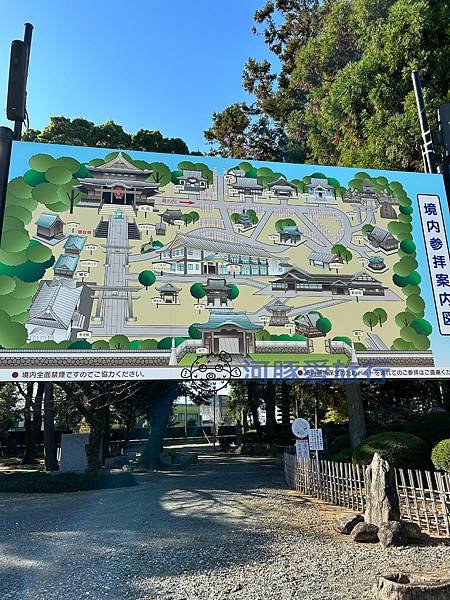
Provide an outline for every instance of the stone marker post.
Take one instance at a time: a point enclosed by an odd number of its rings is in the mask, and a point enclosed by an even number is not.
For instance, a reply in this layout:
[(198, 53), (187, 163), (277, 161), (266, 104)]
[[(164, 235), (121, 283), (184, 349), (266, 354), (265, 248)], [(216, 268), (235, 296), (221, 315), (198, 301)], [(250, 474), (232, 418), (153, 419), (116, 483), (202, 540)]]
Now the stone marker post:
[(376, 525), (378, 527), (390, 521), (400, 521), (400, 508), (394, 470), (387, 461), (381, 458), (379, 454), (375, 453), (371, 463), (367, 468), (365, 473), (366, 477), (366, 508), (364, 518), (365, 522)]

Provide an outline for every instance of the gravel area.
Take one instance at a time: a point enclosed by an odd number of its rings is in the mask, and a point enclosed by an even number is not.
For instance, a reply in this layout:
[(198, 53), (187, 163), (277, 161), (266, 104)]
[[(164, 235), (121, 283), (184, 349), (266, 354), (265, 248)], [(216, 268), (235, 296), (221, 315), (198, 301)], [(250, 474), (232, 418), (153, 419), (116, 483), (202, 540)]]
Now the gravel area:
[(341, 511), (315, 503), (283, 488), (281, 462), (273, 459), (204, 455), (198, 465), (183, 471), (139, 476), (140, 485), (134, 488), (55, 495), (0, 494), (0, 595), (3, 600), (34, 600), (127, 599), (140, 600), (243, 599), (248, 600), (301, 598), (323, 600), (372, 598), (370, 591), (379, 574), (401, 569), (450, 571), (450, 546), (442, 541), (431, 545), (383, 550), (378, 546), (353, 544), (348, 538), (330, 532), (330, 525)]

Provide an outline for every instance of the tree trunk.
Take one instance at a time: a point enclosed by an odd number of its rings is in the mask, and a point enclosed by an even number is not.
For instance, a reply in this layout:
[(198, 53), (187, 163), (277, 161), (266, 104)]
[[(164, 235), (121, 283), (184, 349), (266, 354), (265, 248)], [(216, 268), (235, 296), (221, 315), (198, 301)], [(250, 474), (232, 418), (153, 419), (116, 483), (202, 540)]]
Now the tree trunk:
[(262, 430), (261, 425), (259, 420), (258, 409), (258, 403), (256, 397), (256, 385), (254, 381), (249, 381), (247, 385), (248, 398), (248, 402), (250, 411), (252, 418), (253, 424), (256, 431), (258, 440), (262, 440)]
[(100, 454), (104, 428), (103, 418), (99, 417), (89, 421), (90, 430), (89, 441), (86, 447), (86, 451), (88, 464), (88, 471), (96, 473), (100, 467)]
[(39, 383), (37, 389), (35, 398), (33, 398), (35, 388), (33, 383), (27, 383), (25, 396), (24, 413), (25, 445), (24, 455), (21, 462), (28, 465), (32, 464), (36, 464), (35, 451), (36, 445), (40, 432), (42, 424), (42, 405), (43, 383)]
[(103, 463), (106, 461), (104, 460), (110, 456), (109, 447), (110, 443), (111, 423), (110, 408), (108, 404), (104, 409), (104, 418), (103, 441), (103, 446), (102, 450), (103, 456)]
[(42, 417), (43, 398), (44, 392), (44, 382), (40, 382), (37, 386), (36, 394), (34, 398), (33, 405), (32, 435), (34, 447), (34, 452), (36, 452), (36, 447), (39, 443), (41, 435), (43, 418)]
[(366, 426), (364, 410), (361, 394), (360, 382), (345, 383), (345, 392), (347, 403), (347, 411), (349, 422), (349, 432), (351, 448), (354, 448), (360, 444), (366, 437)]
[(264, 388), (264, 395), (266, 411), (266, 432), (268, 441), (273, 442), (276, 437), (276, 409), (275, 392), (275, 388), (272, 380), (268, 380)]
[(242, 412), (242, 421), (243, 433), (245, 434), (248, 430), (248, 411), (247, 409), (243, 409)]
[(285, 441), (290, 437), (290, 390), (289, 386), (286, 382), (282, 382), (281, 387), (281, 408), (282, 430), (282, 436)]
[(143, 466), (150, 470), (154, 470), (160, 465), (159, 454), (162, 450), (164, 437), (171, 412), (173, 403), (176, 395), (170, 394), (164, 397), (151, 408), (150, 421), (151, 426), (148, 439), (141, 459)]
[(450, 596), (450, 579), (436, 574), (417, 574), (419, 575), (400, 573), (379, 577), (376, 596), (377, 600), (447, 600)]
[(44, 387), (44, 445), (45, 467), (46, 471), (57, 471), (59, 467), (57, 459), (57, 450), (54, 420), (54, 390), (53, 383), (47, 382)]

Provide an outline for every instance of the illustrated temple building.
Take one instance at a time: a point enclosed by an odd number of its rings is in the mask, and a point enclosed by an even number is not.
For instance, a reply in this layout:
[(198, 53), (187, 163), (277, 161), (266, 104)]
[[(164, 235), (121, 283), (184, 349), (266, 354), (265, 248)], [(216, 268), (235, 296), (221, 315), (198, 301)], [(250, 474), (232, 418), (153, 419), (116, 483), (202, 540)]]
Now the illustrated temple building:
[(85, 195), (80, 204), (84, 206), (89, 206), (100, 208), (104, 205), (128, 205), (136, 209), (138, 205), (154, 204), (154, 200), (150, 199), (158, 192), (159, 184), (151, 180), (152, 171), (147, 169), (141, 169), (135, 166), (120, 153), (113, 159), (98, 166), (86, 165), (91, 177), (79, 178), (80, 183), (78, 187)]

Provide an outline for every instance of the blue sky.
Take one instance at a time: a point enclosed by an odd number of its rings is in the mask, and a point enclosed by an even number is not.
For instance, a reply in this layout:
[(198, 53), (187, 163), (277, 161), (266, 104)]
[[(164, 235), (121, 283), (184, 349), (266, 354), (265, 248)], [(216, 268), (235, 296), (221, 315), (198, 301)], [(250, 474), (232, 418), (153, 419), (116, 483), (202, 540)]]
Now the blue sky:
[[(126, 131), (133, 132), (140, 128), (159, 129), (166, 136), (183, 137), (191, 149), (207, 150), (202, 131), (210, 125), (212, 113), (247, 97), (241, 86), (241, 74), (247, 56), (262, 58), (268, 55), (261, 35), (256, 36), (251, 33), (254, 11), (264, 5), (264, 0), (196, 0), (192, 3), (181, 0), (110, 0), (104, 3), (97, 0), (1, 0), (0, 39), (0, 97), (5, 103), (10, 40), (23, 37), (23, 25), (27, 20), (35, 26), (28, 84), (28, 107), (31, 127), (39, 129), (47, 124), (50, 116), (63, 114), (69, 117), (83, 116), (97, 123), (111, 119), (121, 124)], [(0, 112), (0, 125), (7, 124), (3, 105)]]

